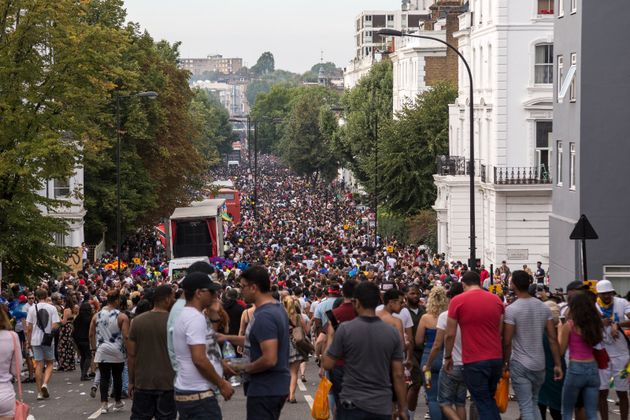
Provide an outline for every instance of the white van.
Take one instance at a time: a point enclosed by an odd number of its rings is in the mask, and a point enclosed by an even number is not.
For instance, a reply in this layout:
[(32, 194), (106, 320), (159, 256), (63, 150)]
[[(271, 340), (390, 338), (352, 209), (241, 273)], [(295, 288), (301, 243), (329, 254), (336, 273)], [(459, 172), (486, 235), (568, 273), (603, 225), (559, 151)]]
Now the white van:
[(169, 268), (168, 277), (171, 282), (179, 282), (185, 276), (190, 265), (194, 263), (199, 261), (203, 261), (209, 264), (209, 257), (205, 256), (200, 257), (185, 257), (172, 259), (169, 263)]

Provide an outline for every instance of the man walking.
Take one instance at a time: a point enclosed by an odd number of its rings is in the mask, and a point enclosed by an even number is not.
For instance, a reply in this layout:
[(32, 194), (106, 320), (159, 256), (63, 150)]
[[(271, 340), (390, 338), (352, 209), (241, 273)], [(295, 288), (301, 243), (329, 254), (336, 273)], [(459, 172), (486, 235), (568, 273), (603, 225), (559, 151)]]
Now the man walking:
[(502, 321), (504, 310), (503, 304), (497, 296), (481, 289), (479, 274), (473, 271), (467, 271), (462, 278), (464, 293), (452, 298), (449, 308), (446, 335), (446, 347), (444, 352), (445, 370), (451, 373), (453, 364), (452, 356), (458, 324), (461, 330), (462, 348), (462, 359), (464, 366), (464, 379), (479, 412), (480, 418), (486, 420), (500, 420), (499, 412), (494, 399), (494, 395), (502, 372), (502, 356), (501, 333)]
[(600, 381), (599, 409), (602, 420), (608, 420), (608, 394), (610, 388), (615, 388), (619, 401), (621, 420), (628, 420), (628, 378), (621, 378), (621, 372), (625, 369), (630, 356), (626, 340), (623, 336), (624, 332), (622, 328), (630, 328), (630, 321), (627, 316), (630, 312), (630, 305), (625, 299), (615, 296), (615, 290), (610, 280), (601, 280), (596, 284), (597, 296), (597, 307), (602, 316), (605, 329), (602, 343), (610, 358), (609, 367), (599, 371)]
[(129, 397), (133, 399), (131, 414), (131, 420), (151, 420), (154, 416), (156, 420), (175, 420), (177, 413), (174, 397), (173, 382), (175, 378), (175, 374), (171, 366), (167, 349), (167, 323), (169, 312), (175, 300), (173, 291), (169, 285), (161, 285), (156, 288), (153, 299), (155, 307), (150, 311), (144, 313), (132, 319), (127, 347), (129, 381), (128, 388)]
[(46, 290), (42, 289), (38, 289), (35, 294), (38, 302), (29, 308), (26, 320), (27, 324), (26, 339), (26, 346), (32, 348), (33, 353), (33, 357), (36, 362), (35, 375), (38, 393), (36, 398), (40, 400), (49, 398), (48, 382), (52, 376), (55, 357), (52, 339), (52, 335), (53, 331), (58, 329), (60, 322), (59, 315), (55, 307), (48, 302), (48, 294)]
[[(378, 286), (370, 282), (362, 282), (355, 289), (355, 307), (358, 317), (340, 325), (334, 336), (332, 344), (327, 350), (322, 366), (326, 369), (332, 369), (338, 359), (345, 359), (343, 385), (340, 396), (341, 406), (338, 415), (338, 420), (391, 420), (393, 408), (392, 387), (399, 407), (406, 407), (406, 392), (403, 371), (403, 347), (399, 332), (376, 316), (375, 310), (380, 300)], [(398, 415), (400, 419), (407, 420), (407, 412), (403, 408)]]
[(409, 420), (414, 420), (415, 412), (417, 407), (418, 397), (422, 380), (422, 374), (420, 366), (423, 350), (423, 346), (415, 344), (415, 338), (420, 319), (425, 312), (424, 306), (420, 304), (420, 290), (417, 285), (413, 284), (407, 288), (406, 299), (407, 297), (407, 308), (412, 320), (411, 339), (410, 341), (412, 345), (410, 374), (412, 383), (407, 392), (408, 414)]
[(253, 316), (247, 326), (245, 337), (233, 336), (225, 336), (226, 340), (238, 345), (244, 346), (244, 356), (250, 358), (250, 363), (243, 367), (244, 377), (244, 390), (247, 397), (247, 420), (278, 420), (282, 409), (289, 393), (290, 380), (289, 363), (289, 322), (287, 314), (282, 305), (271, 296), (269, 273), (263, 266), (253, 266), (244, 271), (241, 275), (239, 280), (243, 298), (246, 302), (255, 304), (256, 309)]
[(529, 294), (530, 277), (528, 273), (522, 270), (518, 270), (512, 273), (511, 286), (517, 296), (517, 300), (506, 308), (505, 313), (503, 343), (503, 355), (504, 369), (510, 371), (510, 377), (520, 409), (521, 420), (541, 420), (541, 414), (538, 408), (538, 394), (545, 380), (545, 354), (543, 344), (543, 338), (546, 333), (554, 361), (554, 380), (561, 380), (563, 375), (556, 331), (551, 311), (547, 305)]
[(208, 328), (206, 319), (202, 311), (212, 305), (217, 299), (217, 291), (221, 288), (219, 284), (212, 282), (208, 274), (197, 272), (187, 275), (182, 282), (186, 303), (179, 316), (173, 336), (174, 350), (178, 368), (175, 381), (175, 401), (180, 420), (222, 419), (222, 415), (217, 398), (217, 392), (221, 393), (225, 400), (229, 400), (234, 392), (229, 382), (223, 378), (223, 368), (215, 337), (214, 331)]

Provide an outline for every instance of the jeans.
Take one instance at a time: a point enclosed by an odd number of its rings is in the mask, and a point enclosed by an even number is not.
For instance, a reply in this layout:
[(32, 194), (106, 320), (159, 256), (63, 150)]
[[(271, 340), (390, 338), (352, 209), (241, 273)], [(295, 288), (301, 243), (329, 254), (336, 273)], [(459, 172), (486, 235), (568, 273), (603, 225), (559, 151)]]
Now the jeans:
[(87, 377), (90, 368), (92, 357), (89, 342), (85, 341), (86, 342), (77, 342), (77, 346), (80, 354), (80, 361), (81, 377), (83, 378)]
[(340, 405), (340, 395), (342, 388), (343, 381), (344, 367), (342, 366), (335, 366), (330, 372), (330, 379), (332, 383), (331, 391), (334, 399), (334, 403), (338, 413)]
[(441, 406), (445, 405), (448, 406), (465, 407), (466, 403), (467, 390), (463, 375), (463, 366), (459, 365), (455, 365), (450, 373), (444, 370), (444, 367), (440, 372), (438, 390), (438, 402)]
[(256, 397), (248, 396), (246, 405), (247, 411), (247, 420), (278, 420), (282, 409), (287, 398), (287, 394), (283, 396), (270, 396), (266, 397), (264, 396)]
[(479, 413), (479, 418), (485, 420), (500, 420), (501, 418), (497, 407), (494, 398), (499, 380), (502, 375), (502, 359), (496, 359), (494, 360), (486, 360), (464, 365), (464, 378), (465, 382)]
[[(218, 401), (216, 397), (209, 397), (200, 400), (186, 401), (175, 401), (180, 420), (222, 420), (222, 413), (220, 409)], [(184, 391), (176, 390), (175, 395), (187, 395), (199, 393), (201, 391)]]
[(374, 414), (354, 406), (346, 408), (340, 405), (338, 413), (338, 420), (391, 420), (392, 416), (390, 415)]
[(146, 390), (134, 389), (130, 420), (150, 420), (154, 418), (157, 420), (175, 420), (177, 416), (177, 412), (174, 397), (174, 391)]
[(122, 391), (122, 375), (124, 367), (124, 363), (117, 363), (99, 362), (99, 370), (101, 375), (100, 388), (101, 402), (108, 402), (108, 396), (110, 381), (113, 377), (113, 392), (115, 401), (121, 401)]
[(563, 420), (571, 420), (573, 416), (573, 412), (580, 392), (582, 393), (587, 420), (593, 420), (597, 419), (600, 381), (598, 368), (596, 362), (580, 362), (570, 361), (565, 378), (562, 394), (562, 416)]
[[(442, 365), (443, 353), (441, 349), (430, 367), (431, 377), (431, 386), (429, 390), (425, 385), (426, 393), (431, 420), (442, 420), (442, 412), (438, 400), (439, 376)], [(426, 364), (432, 347), (425, 347), (420, 364), (421, 368)]]
[(542, 420), (538, 406), (538, 396), (545, 379), (545, 370), (535, 371), (528, 369), (516, 361), (511, 361), (510, 366), (510, 377), (515, 394), (519, 405), (521, 420)]

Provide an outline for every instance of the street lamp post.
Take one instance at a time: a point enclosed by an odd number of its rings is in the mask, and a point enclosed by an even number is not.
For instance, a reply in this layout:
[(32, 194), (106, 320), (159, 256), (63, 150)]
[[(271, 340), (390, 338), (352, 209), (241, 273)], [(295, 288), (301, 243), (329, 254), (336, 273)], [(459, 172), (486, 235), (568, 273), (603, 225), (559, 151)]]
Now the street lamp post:
[(121, 238), (121, 201), (120, 192), (121, 148), (121, 133), (122, 131), (120, 111), (121, 99), (126, 99), (134, 97), (146, 97), (150, 99), (155, 99), (158, 95), (156, 92), (152, 91), (139, 92), (139, 93), (127, 95), (121, 95), (115, 90), (116, 106), (116, 134), (117, 138), (116, 159), (116, 199), (117, 203), (116, 220), (116, 244), (117, 266), (117, 273), (120, 274), (121, 260), (120, 256)]
[(445, 41), (435, 37), (422, 35), (402, 33), (401, 31), (390, 29), (381, 29), (377, 34), (381, 36), (408, 37), (433, 40), (443, 44), (455, 52), (463, 62), (468, 74), (469, 80), (469, 161), (470, 205), (469, 213), (470, 235), (470, 249), (469, 266), (472, 271), (476, 268), (476, 243), (475, 220), (475, 194), (474, 179), (475, 175), (474, 158), (474, 101), (473, 76), (469, 64), (463, 55), (457, 48)]

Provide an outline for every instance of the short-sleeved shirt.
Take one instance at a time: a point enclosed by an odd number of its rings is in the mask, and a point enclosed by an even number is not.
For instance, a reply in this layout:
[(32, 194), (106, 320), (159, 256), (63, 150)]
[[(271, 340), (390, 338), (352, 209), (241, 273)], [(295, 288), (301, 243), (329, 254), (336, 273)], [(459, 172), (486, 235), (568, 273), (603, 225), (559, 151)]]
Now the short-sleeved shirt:
[[(413, 328), (413, 320), (409, 311), (407, 308), (402, 308), (400, 312), (398, 313), (393, 313), (392, 315), (396, 318), (401, 320), (402, 321), (403, 329), (412, 328)], [(384, 309), (384, 305), (379, 305), (376, 309), (377, 313), (378, 312)]]
[(174, 349), (178, 367), (175, 382), (175, 388), (182, 391), (206, 391), (210, 389), (217, 391), (217, 387), (202, 375), (192, 361), (191, 351), (189, 346), (194, 345), (204, 345), (206, 348), (206, 353), (215, 370), (219, 376), (223, 376), (223, 370), (220, 357), (216, 355), (215, 350), (216, 343), (212, 338), (214, 333), (208, 326), (207, 321), (204, 315), (194, 307), (185, 306), (182, 310), (177, 323), (177, 327), (174, 332), (173, 337)]
[(504, 312), (504, 306), (500, 299), (495, 295), (481, 289), (473, 289), (454, 297), (449, 304), (448, 317), (456, 320), (461, 329), (462, 339), (462, 360), (464, 364), (468, 364), (488, 360), (502, 359), (502, 347), (500, 331), (501, 318)]
[[(604, 329), (603, 343), (610, 357), (617, 357), (621, 356), (628, 357), (628, 347), (625, 339), (620, 335), (624, 333), (621, 331), (615, 339), (611, 334), (612, 327), (609, 326)], [(612, 317), (613, 322), (620, 322), (626, 320), (626, 316), (630, 313), (630, 305), (627, 300), (618, 297), (614, 297), (613, 304)], [(600, 312), (602, 312), (602, 308), (598, 304), (597, 307)]]
[(167, 324), (167, 343), (169, 358), (170, 359), (172, 368), (176, 371), (178, 370), (177, 362), (174, 349), (173, 339), (173, 335), (175, 330), (175, 326), (177, 322), (182, 310), (185, 306), (186, 302), (184, 298), (179, 298), (175, 303), (171, 309), (169, 313)]
[(391, 415), (392, 409), (391, 366), (392, 361), (403, 361), (403, 348), (398, 331), (377, 317), (359, 317), (340, 325), (334, 336), (333, 342), (327, 352), (330, 357), (337, 359), (345, 358), (343, 386), (340, 396), (342, 400), (349, 400), (362, 410), (383, 415)]
[(168, 313), (150, 311), (137, 316), (132, 320), (129, 333), (129, 339), (135, 343), (136, 354), (134, 366), (135, 388), (143, 390), (172, 390), (175, 377), (167, 351), (167, 327)]
[(290, 375), (289, 368), (289, 322), (287, 314), (283, 307), (278, 303), (269, 303), (256, 308), (246, 330), (245, 349), (245, 354), (250, 356), (251, 363), (262, 357), (261, 343), (268, 340), (278, 340), (278, 355), (276, 365), (262, 372), (246, 375), (246, 395), (255, 397), (264, 396), (283, 396), (289, 394)]
[(328, 318), (326, 314), (327, 310), (332, 310), (335, 302), (339, 297), (335, 296), (331, 296), (320, 302), (315, 311), (314, 316), (315, 319), (320, 319), (323, 327), (328, 323)]
[[(52, 331), (52, 325), (60, 322), (59, 314), (54, 306), (50, 304), (42, 302), (30, 307), (26, 319), (27, 323), (32, 325), (31, 341), (30, 346), (40, 346), (43, 338), (44, 332), (50, 334)], [(37, 320), (38, 315), (44, 327), (44, 331), (41, 329)]]
[(547, 321), (553, 319), (551, 312), (548, 306), (541, 301), (535, 298), (518, 299), (506, 308), (504, 322), (507, 324), (515, 326), (515, 330), (512, 341), (512, 349), (511, 360), (515, 361), (531, 371), (540, 371), (545, 369), (545, 356), (543, 342)]
[[(453, 349), (452, 354), (453, 365), (457, 366), (461, 366), (463, 364), (462, 360), (461, 337), (461, 330), (458, 324), (456, 332), (456, 336)], [(439, 315), (436, 328), (441, 330), (446, 331), (447, 327), (448, 311), (444, 311)]]

